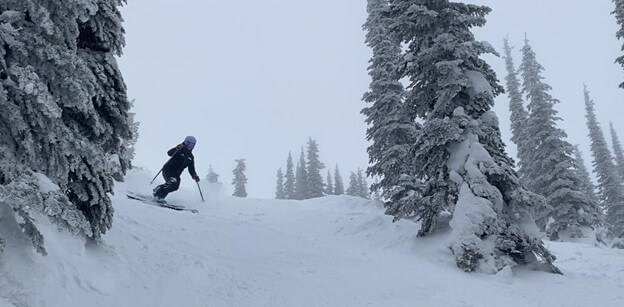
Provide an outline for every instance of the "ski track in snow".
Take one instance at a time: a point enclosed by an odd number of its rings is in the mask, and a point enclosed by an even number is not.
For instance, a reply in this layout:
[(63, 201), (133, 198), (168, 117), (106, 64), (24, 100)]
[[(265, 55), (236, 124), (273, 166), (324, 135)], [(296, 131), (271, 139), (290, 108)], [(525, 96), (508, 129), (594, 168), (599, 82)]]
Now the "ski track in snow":
[(624, 306), (624, 252), (582, 243), (547, 243), (558, 257), (557, 265), (565, 272), (563, 276), (518, 269), (493, 275), (463, 273), (456, 268), (448, 247), (448, 235), (416, 240), (417, 225), (407, 221), (392, 223), (392, 218), (384, 215), (381, 207), (374, 202), (343, 196), (304, 201), (287, 201), (222, 198), (214, 197), (205, 203), (197, 202), (196, 190), (180, 191), (170, 199), (200, 210), (199, 214), (149, 206), (127, 199), (124, 192), (150, 180), (146, 176), (134, 172), (126, 183), (118, 185), (114, 201), (116, 211), (113, 229), (107, 234), (103, 246), (85, 248), (80, 241), (56, 230), (52, 224), (42, 228), (50, 256), (42, 257), (29, 251), (8, 251), (0, 266), (0, 306), (108, 306), (123, 307), (151, 306), (349, 306), (549, 306)]

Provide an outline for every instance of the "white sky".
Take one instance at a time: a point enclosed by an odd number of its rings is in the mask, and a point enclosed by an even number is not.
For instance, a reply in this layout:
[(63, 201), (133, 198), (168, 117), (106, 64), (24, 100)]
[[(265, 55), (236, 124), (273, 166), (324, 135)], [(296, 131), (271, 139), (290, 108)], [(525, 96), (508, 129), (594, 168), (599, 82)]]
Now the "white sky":
[[(198, 171), (203, 178), (210, 163), (229, 187), (235, 158), (248, 159), (249, 192), (251, 197), (273, 197), (276, 168), (283, 167), (289, 150), (298, 158), (300, 146), (311, 136), (319, 141), (322, 161), (331, 166), (339, 164), (346, 182), (349, 171), (367, 165), (365, 125), (359, 112), (363, 105), (360, 100), (369, 83), (366, 67), (370, 52), (364, 43), (365, 0), (250, 0), (228, 1), (198, 0), (130, 0), (124, 10), (127, 46), (120, 63), (132, 99), (136, 99), (134, 111), (141, 124), (135, 164), (157, 171), (166, 159), (165, 151), (191, 134), (199, 138), (195, 152)], [(588, 162), (590, 158), (584, 115), (582, 85), (585, 81), (592, 91), (604, 129), (612, 120), (624, 138), (624, 124), (620, 121), (624, 91), (617, 88), (624, 74), (614, 62), (621, 45), (615, 38), (616, 24), (611, 14), (612, 1), (562, 0), (531, 0), (515, 1), (473, 0), (494, 8), (485, 28), (476, 31), (478, 38), (488, 41), (500, 51), (503, 37), (509, 34), (518, 51), (526, 32), (545, 70), (547, 81), (553, 88), (552, 95), (562, 101), (558, 108), (571, 142), (581, 144)], [(496, 109), (510, 154), (516, 153), (509, 139), (508, 100), (504, 94), (497, 101)], [(487, 57), (503, 82), (505, 74), (502, 58)], [(182, 181), (189, 184), (190, 178), (185, 174)], [(516, 52), (516, 63), (520, 63), (520, 55)]]

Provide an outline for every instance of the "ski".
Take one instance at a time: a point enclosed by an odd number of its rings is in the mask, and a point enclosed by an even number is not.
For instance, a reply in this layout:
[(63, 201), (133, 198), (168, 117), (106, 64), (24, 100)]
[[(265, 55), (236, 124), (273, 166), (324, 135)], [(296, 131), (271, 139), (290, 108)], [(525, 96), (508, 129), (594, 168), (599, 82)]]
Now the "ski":
[(147, 196), (129, 192), (126, 194), (127, 198), (139, 201), (145, 204), (160, 207), (178, 211), (186, 211), (194, 213), (198, 213), (199, 211), (195, 209), (187, 208), (183, 206), (176, 205), (167, 203), (166, 201), (161, 202), (154, 200), (151, 196)]

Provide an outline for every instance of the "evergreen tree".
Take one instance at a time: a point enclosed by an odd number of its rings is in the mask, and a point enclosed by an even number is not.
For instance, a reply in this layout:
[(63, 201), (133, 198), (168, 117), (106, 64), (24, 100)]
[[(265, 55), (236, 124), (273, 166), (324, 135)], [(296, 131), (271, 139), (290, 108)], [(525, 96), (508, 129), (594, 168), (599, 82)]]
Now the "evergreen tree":
[(471, 28), (486, 24), (485, 16), (491, 11), (488, 7), (441, 0), (391, 0), (392, 29), (406, 46), (407, 53), (401, 66), (403, 76), (409, 80), (409, 91), (405, 99), (408, 109), (416, 113), (420, 122), (410, 160), (418, 181), (413, 181), (415, 192), (410, 194), (416, 201), (393, 210), (396, 218), (411, 217), (420, 219), (422, 224), (420, 235), (430, 234), (444, 211), (454, 211), (450, 225), (452, 229), (451, 249), (459, 267), (466, 271), (481, 270), (494, 273), (508, 265), (532, 263), (540, 259), (554, 272), (560, 272), (552, 264), (554, 258), (536, 236), (525, 230), (525, 226), (534, 222), (529, 210), (543, 201), (541, 197), (525, 190), (520, 184), (500, 137), (496, 115), (490, 110), (494, 103), (494, 97), (503, 91), (492, 68), (480, 56), (495, 52), (489, 44), (475, 41)]
[(286, 196), (284, 186), (284, 175), (281, 168), (279, 168), (277, 172), (276, 191), (275, 195), (276, 199), (286, 199)]
[(597, 205), (599, 205), (599, 201), (597, 196), (595, 192), (595, 187), (591, 179), (589, 171), (588, 171), (581, 151), (580, 150), (578, 145), (575, 145), (574, 153), (575, 155), (575, 162), (577, 174), (578, 178), (580, 178), (580, 187), (583, 192)]
[(209, 165), (209, 171), (206, 177), (208, 182), (212, 184), (218, 183), (219, 181), (219, 176), (218, 174), (214, 172), (212, 165)]
[(410, 150), (416, 136), (415, 114), (405, 107), (403, 101), (404, 89), (400, 81), (399, 67), (401, 59), (401, 47), (399, 38), (389, 30), (392, 19), (388, 17), (389, 4), (387, 0), (368, 0), (367, 10), (369, 15), (363, 29), (367, 31), (366, 42), (372, 51), (372, 56), (368, 70), (371, 80), (369, 91), (365, 94), (363, 100), (369, 105), (361, 111), (366, 116), (367, 130), (367, 138), (371, 144), (368, 148), (370, 166), (367, 171), (369, 175), (379, 177), (380, 181), (373, 185), (372, 189), (376, 191), (383, 190), (390, 201), (386, 206), (391, 207), (398, 205), (394, 200), (402, 198), (394, 196), (410, 192), (411, 188), (402, 184), (407, 181), (400, 179), (410, 176), (413, 172), (409, 162), (411, 158)]
[(334, 193), (334, 189), (332, 176), (330, 171), (328, 170), (326, 179), (325, 190), (325, 194), (328, 195), (333, 195)]
[(289, 152), (287, 163), (285, 178), (284, 189), (285, 194), (287, 199), (294, 199), (296, 198), (295, 189), (295, 180), (294, 165), (292, 157), (292, 154)]
[(304, 152), (302, 147), (299, 161), (296, 168), (295, 186), (294, 199), (301, 200), (306, 199), (308, 194), (308, 187), (306, 166), (306, 162)]
[(355, 172), (351, 172), (349, 178), (349, 185), (346, 191), (346, 194), (350, 196), (360, 196), (361, 189), (360, 187), (360, 183), (358, 180), (357, 175)]
[[(599, 199), (603, 203), (607, 210), (606, 220), (609, 227), (609, 233), (611, 237), (619, 239), (624, 239), (624, 191), (621, 179), (614, 164), (612, 156), (607, 144), (606, 140), (595, 113), (595, 105), (586, 86), (584, 90), (584, 95), (586, 110), (587, 125), (589, 130), (593, 160), (594, 172), (597, 176), (598, 184)], [(624, 248), (624, 244), (621, 241), (616, 247)]]
[(232, 183), (234, 187), (234, 191), (233, 196), (238, 197), (244, 198), (248, 196), (246, 189), (246, 185), (248, 181), (245, 173), (246, 171), (246, 159), (237, 159), (236, 162), (236, 166), (233, 172), (233, 179)]
[(342, 177), (339, 170), (338, 165), (336, 165), (334, 175), (334, 194), (337, 195), (342, 195), (345, 193), (343, 181)]
[(323, 180), (321, 174), (321, 170), (326, 167), (324, 165), (319, 158), (319, 150), (317, 142), (311, 138), (310, 138), (307, 145), (307, 167), (306, 171), (307, 177), (307, 198), (317, 198), (323, 196), (324, 186)]
[[(615, 10), (613, 11), (613, 15), (615, 15), (617, 23), (620, 27), (621, 28), (617, 31), (616, 36), (619, 40), (624, 38), (624, 0), (612, 0), (615, 4)], [(624, 54), (616, 59), (616, 62), (622, 66), (624, 69)], [(620, 84), (620, 88), (624, 88), (624, 82)], [(622, 50), (624, 50), (624, 46), (623, 45)]]
[(370, 197), (369, 187), (366, 178), (363, 173), (362, 169), (358, 169), (357, 173), (358, 191), (358, 196), (363, 197), (361, 198), (369, 199)]
[(618, 173), (621, 178), (624, 178), (624, 152), (620, 141), (614, 127), (612, 123), (610, 123), (610, 130), (612, 139), (612, 143), (615, 160)]
[[(32, 215), (47, 216), (58, 225), (97, 241), (112, 226), (114, 210), (109, 196), (113, 193), (114, 177), (121, 179), (131, 164), (132, 148), (136, 126), (130, 113), (131, 103), (127, 98), (125, 85), (115, 57), (121, 55), (124, 42), (121, 14), (118, 7), (123, 3), (119, 0), (81, 1), (59, 1), (11, 0), (0, 3), (0, 124), (0, 191), (2, 223), (19, 226), (22, 234), (29, 237), (38, 252), (45, 254), (44, 240)], [(7, 242), (12, 238), (4, 237), (0, 241)]]
[(575, 170), (574, 147), (566, 141), (567, 135), (563, 130), (557, 127), (557, 123), (560, 119), (554, 105), (560, 102), (550, 95), (551, 87), (544, 82), (542, 74), (544, 69), (537, 61), (535, 53), (526, 39), (522, 50), (523, 56), (521, 67), (523, 82), (523, 90), (527, 95), (529, 115), (526, 127), (526, 141), (532, 150), (527, 154), (528, 162), (525, 168), (528, 187), (534, 192), (546, 197), (549, 207), (538, 208), (536, 215), (550, 221), (547, 226), (545, 222), (540, 226), (544, 227), (551, 240), (559, 240), (562, 234), (575, 238), (583, 236), (582, 228), (592, 228), (599, 223), (600, 214), (588, 195), (581, 190), (582, 183)]
[(525, 173), (525, 164), (529, 163), (527, 156), (530, 152), (530, 148), (527, 148), (526, 140), (530, 137), (526, 135), (526, 126), (529, 114), (525, 108), (521, 90), (521, 86), (511, 53), (512, 49), (507, 38), (504, 41), (504, 49), (505, 53), (504, 57), (507, 71), (506, 82), (507, 93), (509, 97), (510, 101), (509, 109), (511, 114), (510, 121), (511, 121), (512, 141), (517, 145), (519, 171), (518, 172), (524, 184), (528, 179)]

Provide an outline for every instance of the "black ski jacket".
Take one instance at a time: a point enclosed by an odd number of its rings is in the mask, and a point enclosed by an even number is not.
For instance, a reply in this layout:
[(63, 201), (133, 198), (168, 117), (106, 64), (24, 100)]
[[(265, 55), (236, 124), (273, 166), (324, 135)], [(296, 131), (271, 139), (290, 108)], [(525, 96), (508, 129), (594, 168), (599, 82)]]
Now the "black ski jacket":
[(194, 178), (198, 178), (195, 168), (194, 157), (191, 151), (181, 144), (169, 150), (167, 153), (171, 158), (163, 167), (163, 172), (166, 176), (179, 178), (184, 169), (188, 167), (190, 175)]

